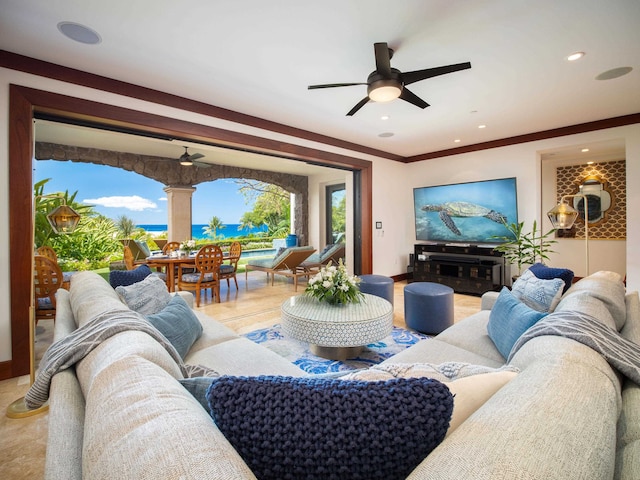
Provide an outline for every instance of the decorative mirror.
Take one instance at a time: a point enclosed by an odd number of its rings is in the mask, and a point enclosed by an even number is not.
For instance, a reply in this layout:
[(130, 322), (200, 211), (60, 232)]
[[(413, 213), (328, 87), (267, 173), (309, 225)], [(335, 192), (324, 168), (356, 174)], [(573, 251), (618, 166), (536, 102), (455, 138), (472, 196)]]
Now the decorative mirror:
[[(608, 191), (606, 182), (602, 182), (597, 176), (588, 176), (583, 181), (576, 193), (580, 193), (586, 196), (588, 209), (588, 220), (589, 224), (594, 224), (606, 219), (606, 212), (612, 207), (612, 197), (610, 192)], [(573, 200), (573, 206), (580, 214), (578, 218), (584, 221), (584, 198), (576, 197)]]

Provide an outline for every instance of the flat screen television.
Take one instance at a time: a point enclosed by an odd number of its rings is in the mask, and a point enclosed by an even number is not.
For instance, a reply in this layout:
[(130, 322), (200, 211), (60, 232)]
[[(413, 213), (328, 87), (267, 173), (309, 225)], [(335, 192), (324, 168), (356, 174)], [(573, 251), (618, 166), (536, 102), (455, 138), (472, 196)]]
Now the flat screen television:
[(455, 184), (414, 188), (414, 204), (416, 240), (437, 243), (488, 244), (496, 245), (502, 243), (493, 236), (505, 236), (510, 235), (503, 223), (518, 223), (516, 177)]

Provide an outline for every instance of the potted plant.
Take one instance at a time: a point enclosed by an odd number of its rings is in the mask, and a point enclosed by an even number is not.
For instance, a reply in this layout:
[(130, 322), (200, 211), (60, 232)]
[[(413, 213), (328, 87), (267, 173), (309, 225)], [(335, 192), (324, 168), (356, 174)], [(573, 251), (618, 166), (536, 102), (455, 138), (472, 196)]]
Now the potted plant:
[(517, 265), (518, 269), (517, 277), (521, 275), (522, 265), (531, 265), (549, 259), (548, 255), (553, 252), (551, 245), (558, 242), (548, 238), (555, 232), (555, 228), (543, 234), (542, 231), (538, 231), (536, 220), (533, 220), (533, 229), (529, 232), (524, 232), (524, 222), (507, 224), (505, 221), (505, 226), (510, 234), (505, 236), (497, 236), (491, 237), (504, 242), (493, 249), (496, 251), (502, 252), (506, 260), (511, 264)]

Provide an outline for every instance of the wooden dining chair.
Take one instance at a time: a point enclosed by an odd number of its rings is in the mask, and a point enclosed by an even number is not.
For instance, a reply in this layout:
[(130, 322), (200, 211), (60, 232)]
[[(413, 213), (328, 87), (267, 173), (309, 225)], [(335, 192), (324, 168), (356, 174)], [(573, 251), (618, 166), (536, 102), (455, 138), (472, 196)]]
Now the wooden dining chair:
[(236, 278), (237, 268), (238, 262), (240, 258), (242, 250), (242, 245), (236, 241), (231, 244), (228, 257), (224, 258), (229, 263), (223, 263), (220, 267), (220, 280), (225, 279), (229, 289), (230, 285), (229, 279), (233, 278), (235, 283), (236, 290), (238, 289), (237, 276)]
[(43, 245), (43, 246), (38, 247), (36, 251), (37, 255), (40, 255), (45, 256), (57, 263), (58, 261), (57, 254), (53, 248), (47, 245)]
[(166, 255), (170, 255), (173, 251), (177, 251), (180, 250), (180, 242), (175, 241), (171, 241), (166, 244), (162, 249), (163, 254)]
[[(47, 245), (40, 246), (36, 250), (36, 254), (44, 256), (50, 259), (54, 262), (59, 266), (58, 261), (58, 257), (56, 251), (52, 247)], [(70, 286), (70, 280), (73, 275), (78, 272), (74, 271), (63, 271), (62, 274), (63, 277), (62, 288), (69, 290)]]
[[(205, 245), (198, 250), (195, 259), (195, 267), (196, 271), (192, 273), (183, 272), (183, 265), (180, 264), (178, 270), (178, 279), (176, 284), (177, 290), (182, 290), (195, 291), (196, 299), (196, 306), (200, 307), (200, 294), (201, 290), (211, 289), (214, 301), (220, 302), (219, 278), (220, 274), (220, 267), (223, 261), (223, 253), (219, 246), (213, 245)], [(192, 268), (192, 264), (185, 264), (184, 268)]]
[(47, 319), (51, 319), (55, 320), (56, 310), (56, 300), (55, 295), (58, 289), (62, 287), (63, 279), (63, 275), (58, 264), (49, 258), (43, 255), (34, 255), (34, 295), (35, 315), (36, 325), (39, 320)]

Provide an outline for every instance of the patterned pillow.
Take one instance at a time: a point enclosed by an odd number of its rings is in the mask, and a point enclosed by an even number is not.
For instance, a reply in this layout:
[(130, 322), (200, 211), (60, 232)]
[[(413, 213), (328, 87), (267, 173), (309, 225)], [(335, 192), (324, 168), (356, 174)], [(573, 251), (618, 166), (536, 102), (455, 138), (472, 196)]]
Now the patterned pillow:
[(175, 348), (183, 360), (195, 342), (202, 335), (203, 329), (202, 325), (184, 299), (178, 295), (174, 295), (164, 309), (157, 313), (145, 317)]
[(549, 280), (550, 279), (558, 278), (563, 280), (565, 284), (563, 291), (564, 294), (571, 286), (574, 276), (574, 272), (568, 269), (548, 267), (541, 263), (537, 263), (528, 268), (537, 278)]
[(532, 309), (520, 301), (509, 291), (507, 287), (503, 287), (490, 313), (489, 321), (487, 327), (488, 334), (498, 350), (505, 359), (509, 357), (509, 354), (513, 346), (518, 339), (524, 332), (547, 314)]
[(556, 307), (560, 301), (565, 284), (563, 280), (557, 278), (546, 280), (537, 278), (530, 270), (526, 270), (514, 283), (512, 287), (512, 292), (515, 297), (531, 308), (541, 312), (552, 312)]
[(328, 379), (265, 376), (253, 377), (237, 377), (223, 376), (213, 380), (207, 394), (212, 417), (217, 425), (259, 479), (305, 478), (310, 479), (352, 478), (373, 479), (404, 479), (445, 438), (453, 407), (453, 397), (445, 385), (433, 379), (396, 379), (380, 382), (348, 381)]
[(155, 314), (165, 308), (171, 298), (171, 294), (168, 292), (166, 284), (160, 277), (153, 275), (149, 275), (142, 281), (126, 286), (119, 286), (115, 288), (116, 291), (125, 304), (131, 309), (143, 315)]
[(111, 270), (109, 276), (109, 282), (113, 289), (119, 286), (128, 286), (143, 280), (152, 273), (150, 269), (147, 265), (142, 265), (132, 270)]

